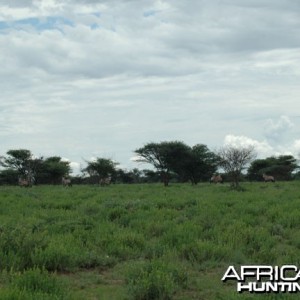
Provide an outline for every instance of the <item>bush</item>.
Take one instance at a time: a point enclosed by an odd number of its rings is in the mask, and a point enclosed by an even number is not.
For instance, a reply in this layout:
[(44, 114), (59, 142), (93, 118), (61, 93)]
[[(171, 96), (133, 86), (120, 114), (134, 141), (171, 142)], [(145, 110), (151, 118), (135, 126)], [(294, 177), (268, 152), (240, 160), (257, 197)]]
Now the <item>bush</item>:
[(52, 300), (69, 299), (68, 295), (65, 290), (64, 286), (58, 280), (54, 275), (50, 275), (45, 269), (32, 268), (22, 273), (9, 273), (10, 283), (8, 287), (0, 291), (0, 299), (5, 300)]
[(179, 289), (186, 287), (187, 281), (187, 275), (181, 270), (164, 262), (157, 260), (147, 262), (140, 265), (135, 265), (129, 272), (126, 279), (128, 287), (128, 291), (130, 295), (133, 299), (146, 300), (164, 300), (171, 299), (173, 294)]
[(1, 230), (0, 235), (0, 269), (6, 269), (8, 270), (12, 268), (16, 270), (23, 270), (24, 268), (28, 268), (33, 267), (32, 257), (31, 256), (33, 251), (37, 248), (42, 248), (46, 246), (47, 242), (47, 238), (42, 233), (34, 232), (28, 227), (30, 226), (25, 226), (21, 225), (15, 227), (11, 226), (6, 226)]
[(54, 236), (49, 243), (46, 248), (36, 248), (32, 255), (32, 260), (34, 265), (39, 266), (45, 266), (48, 271), (66, 271), (73, 270), (76, 266), (82, 254), (82, 250), (78, 246), (74, 237), (70, 234), (63, 235)]

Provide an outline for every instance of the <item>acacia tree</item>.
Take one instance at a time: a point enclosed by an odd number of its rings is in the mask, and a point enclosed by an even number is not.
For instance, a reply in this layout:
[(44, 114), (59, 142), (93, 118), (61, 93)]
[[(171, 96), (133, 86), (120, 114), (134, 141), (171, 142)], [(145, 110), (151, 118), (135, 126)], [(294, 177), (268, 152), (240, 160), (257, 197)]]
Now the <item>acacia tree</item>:
[(87, 172), (88, 173), (90, 177), (98, 177), (98, 179), (103, 179), (109, 176), (115, 177), (116, 171), (116, 167), (119, 163), (107, 158), (96, 158), (96, 160), (92, 161), (87, 161), (87, 167), (82, 170), (83, 172)]
[(166, 142), (154, 143), (149, 143), (142, 147), (133, 151), (140, 157), (136, 160), (139, 162), (145, 162), (153, 165), (160, 174), (163, 182), (165, 186), (169, 185), (171, 171), (178, 170), (182, 168), (182, 164), (189, 150), (188, 146), (182, 142), (178, 141), (169, 141), (171, 142), (164, 141)]
[(9, 169), (17, 171), (21, 176), (25, 176), (29, 173), (31, 173), (31, 168), (30, 163), (32, 159), (32, 154), (30, 150), (23, 149), (19, 149), (17, 150), (10, 150), (6, 152), (7, 156), (5, 157), (6, 156), (1, 157), (1, 166), (2, 166)]
[(217, 170), (218, 162), (218, 158), (216, 154), (210, 151), (206, 145), (202, 144), (198, 144), (190, 148), (184, 161), (182, 170), (186, 178), (190, 180), (194, 186), (201, 180), (207, 181), (211, 176)]
[(273, 156), (262, 159), (258, 159), (253, 161), (250, 166), (248, 170), (248, 178), (251, 180), (262, 180), (262, 174), (273, 175), (278, 180), (292, 180), (292, 174), (295, 170), (299, 168), (297, 164), (297, 160), (293, 156), (289, 155), (283, 155), (276, 157)]
[(217, 154), (219, 157), (219, 164), (225, 171), (228, 175), (231, 180), (231, 186), (236, 189), (238, 188), (242, 173), (242, 170), (245, 169), (246, 165), (250, 163), (256, 156), (256, 154), (253, 146), (241, 148), (239, 148), (232, 146), (228, 146), (220, 149)]
[[(43, 160), (43, 157), (37, 158), (33, 157), (31, 151), (26, 149), (17, 149), (15, 150), (10, 150), (6, 152), (7, 156), (2, 156), (0, 159), (0, 165), (5, 168), (6, 168), (6, 174), (8, 174), (7, 172), (11, 172), (9, 174), (13, 174), (14, 171), (17, 177), (21, 177), (25, 178), (33, 183), (38, 175), (39, 168)], [(16, 178), (15, 182), (18, 179)]]
[(68, 176), (71, 171), (70, 162), (62, 160), (62, 158), (58, 156), (53, 156), (45, 159), (42, 163), (39, 170), (39, 174), (38, 178), (40, 181), (49, 183), (50, 182), (53, 184), (57, 184), (61, 182), (61, 178), (64, 176)]
[(45, 159), (42, 157), (37, 158), (33, 156), (30, 150), (22, 149), (15, 150), (9, 150), (6, 156), (1, 157), (0, 162), (2, 167), (6, 168), (6, 173), (2, 173), (2, 175), (12, 175), (15, 171), (15, 182), (17, 181), (18, 177), (22, 177), (36, 183), (56, 183), (60, 182), (61, 177), (66, 175), (70, 173), (70, 163), (62, 160), (59, 156), (50, 157)]
[(146, 144), (145, 146), (134, 151), (140, 156), (137, 161), (151, 163), (160, 174), (165, 186), (167, 186), (172, 172), (178, 175), (180, 181), (185, 181), (190, 180), (192, 184), (196, 184), (201, 180), (206, 180), (216, 171), (218, 163), (218, 157), (214, 153), (210, 151), (206, 145), (202, 144), (198, 144), (192, 147), (191, 147), (180, 141), (170, 141), (172, 142), (150, 143)]

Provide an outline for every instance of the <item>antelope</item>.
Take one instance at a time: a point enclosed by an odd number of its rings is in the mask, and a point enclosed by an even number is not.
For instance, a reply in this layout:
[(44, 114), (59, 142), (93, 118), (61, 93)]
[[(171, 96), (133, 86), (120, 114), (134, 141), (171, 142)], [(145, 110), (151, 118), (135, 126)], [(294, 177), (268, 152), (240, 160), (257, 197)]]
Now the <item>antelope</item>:
[(26, 179), (19, 177), (18, 179), (18, 183), (20, 187), (32, 187), (32, 181), (28, 179)]
[(217, 183), (215, 184), (219, 183), (223, 183), (223, 178), (219, 175), (213, 175), (210, 179), (210, 183)]
[(264, 180), (264, 182), (275, 182), (275, 180), (273, 176), (268, 176), (270, 175), (263, 174), (262, 176)]
[(62, 177), (62, 184), (65, 188), (66, 187), (70, 186), (71, 188), (72, 184), (71, 179), (68, 179), (64, 177)]
[(111, 181), (111, 176), (107, 176), (109, 177), (100, 178), (99, 182), (100, 186), (110, 185)]

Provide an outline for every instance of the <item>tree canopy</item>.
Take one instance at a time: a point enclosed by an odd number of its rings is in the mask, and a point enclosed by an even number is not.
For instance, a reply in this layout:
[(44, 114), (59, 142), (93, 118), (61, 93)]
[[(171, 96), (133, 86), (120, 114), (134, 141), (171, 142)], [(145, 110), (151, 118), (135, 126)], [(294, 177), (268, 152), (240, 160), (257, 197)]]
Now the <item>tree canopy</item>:
[(183, 169), (186, 176), (192, 183), (192, 184), (196, 184), (201, 181), (208, 181), (212, 174), (216, 172), (218, 165), (218, 157), (216, 154), (209, 150), (207, 146), (203, 144), (198, 144), (192, 147), (191, 147), (185, 160), (183, 165)]
[(165, 186), (168, 186), (170, 178), (170, 173), (173, 171), (177, 171), (182, 168), (183, 160), (185, 159), (189, 149), (187, 145), (180, 141), (166, 141), (158, 143), (148, 143), (143, 147), (135, 150), (135, 152), (139, 157), (138, 162), (146, 162), (153, 165), (160, 174), (163, 182)]
[(51, 182), (52, 184), (59, 183), (61, 182), (61, 178), (64, 176), (68, 176), (71, 170), (70, 165), (71, 164), (67, 161), (62, 160), (62, 158), (58, 156), (54, 156), (46, 158), (42, 161), (40, 166), (39, 167), (38, 178), (40, 182)]
[(99, 157), (92, 161), (87, 161), (87, 167), (82, 170), (87, 173), (88, 173), (90, 177), (98, 177), (98, 179), (103, 179), (109, 176), (114, 177), (115, 177), (116, 173), (116, 166), (120, 163), (116, 162), (115, 162), (111, 159), (103, 158), (99, 158)]
[(256, 156), (256, 154), (253, 147), (249, 147), (239, 148), (231, 146), (221, 148), (218, 152), (220, 166), (225, 170), (231, 181), (232, 188), (238, 188), (242, 173), (248, 163), (249, 164)]
[(170, 176), (172, 172), (179, 176), (180, 181), (185, 181), (190, 180), (193, 184), (197, 184), (201, 180), (207, 180), (216, 169), (218, 160), (216, 155), (208, 149), (207, 145), (199, 144), (191, 147), (180, 141), (170, 141), (172, 142), (150, 143), (147, 144), (143, 147), (134, 151), (140, 157), (138, 161), (152, 164), (161, 175), (162, 180), (165, 186), (169, 185)]
[(10, 150), (7, 152), (7, 156), (2, 156), (0, 162), (1, 166), (5, 168), (1, 173), (2, 181), (10, 183), (17, 182), (19, 176), (20, 177), (28, 179), (29, 178), (37, 183), (59, 183), (62, 176), (70, 175), (69, 174), (71, 170), (69, 162), (62, 160), (60, 156), (55, 156), (47, 158), (46, 159), (42, 157), (34, 158), (30, 150), (23, 149), (19, 149), (15, 150)]
[(9, 169), (17, 171), (20, 175), (27, 175), (30, 171), (31, 173), (31, 167), (32, 155), (31, 151), (24, 149), (19, 149), (15, 150), (10, 150), (6, 152), (7, 156), (2, 156), (0, 161), (1, 165), (2, 166)]
[(250, 166), (248, 170), (248, 174), (247, 175), (250, 180), (262, 180), (262, 174), (270, 175), (274, 176), (278, 180), (292, 180), (292, 173), (298, 168), (297, 161), (292, 155), (282, 155), (277, 157), (273, 156), (262, 159), (258, 159), (253, 161)]

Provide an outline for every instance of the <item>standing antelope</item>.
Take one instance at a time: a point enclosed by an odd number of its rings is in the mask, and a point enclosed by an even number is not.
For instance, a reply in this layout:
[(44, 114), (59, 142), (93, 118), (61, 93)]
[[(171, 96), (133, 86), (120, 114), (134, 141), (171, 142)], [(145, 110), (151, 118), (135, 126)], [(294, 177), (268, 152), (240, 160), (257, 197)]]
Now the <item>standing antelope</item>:
[(99, 182), (100, 186), (110, 185), (111, 181), (111, 176), (107, 176), (109, 177), (100, 178)]
[(219, 175), (213, 175), (210, 179), (210, 183), (223, 183), (223, 178)]
[(268, 176), (270, 175), (263, 174), (262, 176), (264, 180), (264, 182), (275, 182), (275, 180), (273, 176)]
[(18, 185), (21, 187), (32, 187), (32, 180), (30, 180), (30, 178), (25, 179), (21, 177), (19, 177), (18, 180)]
[(67, 186), (72, 187), (72, 184), (71, 179), (68, 179), (64, 177), (62, 177), (62, 185), (65, 187), (69, 187)]

